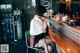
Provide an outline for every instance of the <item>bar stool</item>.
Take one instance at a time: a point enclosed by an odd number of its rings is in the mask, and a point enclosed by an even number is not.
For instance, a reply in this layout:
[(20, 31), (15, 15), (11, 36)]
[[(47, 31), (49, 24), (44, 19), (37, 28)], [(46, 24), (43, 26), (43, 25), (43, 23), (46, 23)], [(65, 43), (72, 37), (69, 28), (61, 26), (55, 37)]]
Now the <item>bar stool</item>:
[[(39, 49), (35, 48), (31, 48), (29, 43), (30, 39), (29, 41), (30, 37), (30, 32), (28, 31), (25, 32), (25, 37), (27, 49), (27, 53), (33, 53), (31, 52), (36, 53), (41, 53), (41, 51)], [(33, 51), (30, 51), (31, 50)]]
[[(45, 48), (37, 46), (38, 47), (31, 48), (29, 42), (30, 42), (29, 38), (30, 40), (30, 36), (31, 36), (29, 31), (26, 31), (25, 34), (26, 44), (27, 48), (28, 46), (27, 51), (29, 51), (28, 48), (30, 48), (36, 50), (37, 52), (38, 53), (49, 53), (48, 48), (48, 46), (46, 42), (45, 38), (43, 38), (43, 42), (46, 44), (44, 46)], [(44, 51), (42, 52), (42, 50), (46, 50)]]

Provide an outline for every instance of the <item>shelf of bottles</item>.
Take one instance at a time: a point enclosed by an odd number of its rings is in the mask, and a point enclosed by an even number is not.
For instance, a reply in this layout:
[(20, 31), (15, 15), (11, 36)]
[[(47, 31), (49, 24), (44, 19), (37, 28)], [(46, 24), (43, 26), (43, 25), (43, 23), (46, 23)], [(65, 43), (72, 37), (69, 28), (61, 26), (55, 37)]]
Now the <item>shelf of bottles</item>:
[(13, 22), (12, 9), (12, 5), (10, 4), (2, 4), (1, 6), (0, 4), (1, 17), (0, 16), (1, 22), (0, 21), (1, 25), (1, 33), (3, 40), (8, 41), (13, 40), (14, 39), (13, 35), (14, 37), (13, 28)]

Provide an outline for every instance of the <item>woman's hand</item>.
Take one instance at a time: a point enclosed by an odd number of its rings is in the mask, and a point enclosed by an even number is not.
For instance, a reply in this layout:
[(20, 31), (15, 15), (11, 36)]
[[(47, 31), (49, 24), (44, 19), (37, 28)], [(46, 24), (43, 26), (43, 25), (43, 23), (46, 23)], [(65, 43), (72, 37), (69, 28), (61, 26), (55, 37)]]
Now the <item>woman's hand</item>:
[(42, 32), (45, 33), (46, 33), (46, 29), (42, 29)]

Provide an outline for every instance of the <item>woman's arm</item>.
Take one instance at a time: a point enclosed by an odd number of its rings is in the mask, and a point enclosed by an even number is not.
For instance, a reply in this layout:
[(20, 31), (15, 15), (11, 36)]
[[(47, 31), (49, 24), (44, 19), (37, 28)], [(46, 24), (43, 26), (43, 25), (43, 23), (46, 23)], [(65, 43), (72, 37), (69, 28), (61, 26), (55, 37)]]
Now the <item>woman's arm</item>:
[(33, 35), (31, 35), (30, 40), (30, 47), (32, 47), (33, 49), (34, 44), (34, 40), (35, 36)]

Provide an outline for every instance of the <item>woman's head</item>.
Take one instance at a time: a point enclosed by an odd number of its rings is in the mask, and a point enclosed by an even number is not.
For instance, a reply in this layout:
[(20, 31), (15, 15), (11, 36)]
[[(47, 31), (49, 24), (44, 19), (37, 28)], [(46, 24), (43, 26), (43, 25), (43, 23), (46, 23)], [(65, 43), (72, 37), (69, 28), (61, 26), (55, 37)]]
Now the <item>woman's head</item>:
[(46, 9), (44, 6), (40, 5), (36, 8), (36, 14), (39, 16), (45, 16), (43, 14), (48, 11)]

